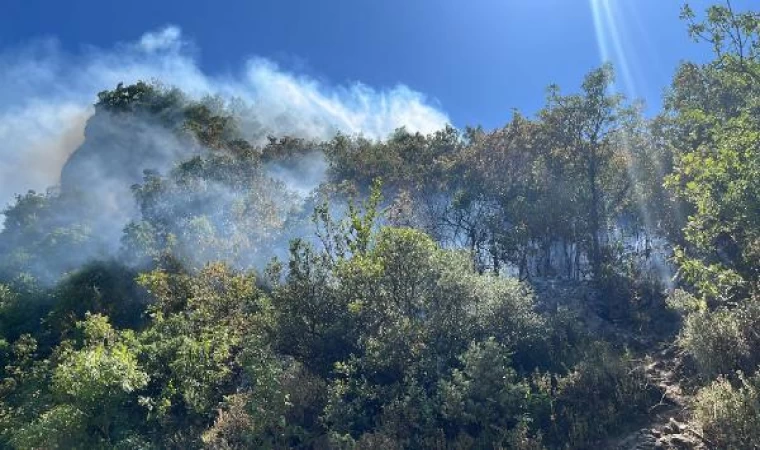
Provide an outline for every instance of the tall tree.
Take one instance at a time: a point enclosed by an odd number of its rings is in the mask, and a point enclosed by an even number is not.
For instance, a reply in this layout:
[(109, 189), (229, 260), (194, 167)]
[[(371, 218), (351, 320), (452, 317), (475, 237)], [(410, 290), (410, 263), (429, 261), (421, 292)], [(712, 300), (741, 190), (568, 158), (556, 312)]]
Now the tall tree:
[(730, 2), (709, 8), (704, 19), (700, 21), (688, 6), (684, 7), (683, 17), (690, 22), (690, 32), (695, 39), (706, 41), (714, 47), (715, 59), (704, 65), (686, 64), (679, 69), (668, 99), (668, 117), (672, 124), (671, 139), (678, 151), (674, 173), (668, 183), (693, 209), (685, 230), (687, 245), (679, 254), (682, 272), (708, 300), (738, 300), (755, 291), (758, 284), (758, 262), (760, 258), (760, 121), (757, 113), (760, 108), (760, 14), (755, 12), (740, 13), (734, 10)]
[(621, 141), (620, 136), (625, 111), (622, 106), (622, 96), (609, 93), (614, 79), (614, 72), (609, 64), (587, 74), (582, 86), (582, 94), (562, 95), (556, 86), (550, 87), (548, 104), (540, 114), (545, 127), (548, 151), (566, 156), (572, 174), (576, 177), (576, 200), (583, 205), (585, 220), (581, 225), (585, 238), (589, 261), (594, 277), (598, 279), (601, 275), (604, 259), (603, 246), (606, 239), (606, 228), (613, 212), (628, 188), (626, 184), (615, 186), (608, 183), (628, 179), (619, 162)]

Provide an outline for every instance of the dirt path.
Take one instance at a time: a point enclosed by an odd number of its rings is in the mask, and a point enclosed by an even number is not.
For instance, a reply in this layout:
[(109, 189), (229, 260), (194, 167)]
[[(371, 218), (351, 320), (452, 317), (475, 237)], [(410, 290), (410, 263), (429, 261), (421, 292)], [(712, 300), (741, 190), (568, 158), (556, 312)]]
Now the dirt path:
[(698, 431), (688, 425), (688, 396), (683, 390), (680, 383), (679, 369), (680, 359), (672, 346), (666, 346), (642, 359), (642, 364), (649, 382), (659, 387), (663, 393), (662, 400), (651, 408), (649, 419), (644, 427), (610, 443), (609, 448), (620, 450), (647, 450), (651, 449), (706, 450), (711, 448), (704, 440)]
[(648, 382), (657, 387), (663, 392), (660, 402), (651, 408), (647, 419), (639, 429), (610, 440), (598, 446), (600, 450), (614, 449), (619, 450), (712, 450), (713, 448), (701, 437), (700, 433), (688, 424), (688, 413), (689, 395), (682, 388), (683, 359), (673, 344), (659, 345), (652, 341), (610, 321), (601, 317), (597, 312), (603, 309), (603, 302), (591, 284), (584, 282), (568, 283), (570, 282), (534, 281), (534, 288), (541, 307), (550, 311), (555, 310), (561, 305), (577, 312), (585, 328), (593, 334), (605, 336), (611, 342), (616, 342), (643, 354), (640, 364), (646, 375)]

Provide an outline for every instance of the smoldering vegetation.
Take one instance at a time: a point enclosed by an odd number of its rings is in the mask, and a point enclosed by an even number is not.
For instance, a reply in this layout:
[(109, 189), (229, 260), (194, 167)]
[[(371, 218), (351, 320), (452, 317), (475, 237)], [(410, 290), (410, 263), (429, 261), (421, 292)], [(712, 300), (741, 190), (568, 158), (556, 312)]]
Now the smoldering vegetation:
[[(248, 174), (196, 184), (196, 199), (170, 209), (178, 221), (238, 238), (230, 240), (230, 248), (215, 255), (247, 254), (245, 266), (265, 266), (263, 253), (247, 251), (262, 245), (286, 254), (288, 239), (304, 233), (302, 216), (308, 216), (308, 198), (324, 179), (327, 166), (318, 144), (339, 132), (379, 138), (402, 124), (425, 131), (444, 126), (446, 116), (425, 103), (424, 97), (402, 86), (380, 92), (359, 84), (342, 87), (325, 86), (308, 77), (289, 73), (261, 58), (251, 58), (240, 73), (228, 76), (208, 76), (196, 64), (192, 43), (184, 39), (179, 29), (170, 27), (144, 35), (138, 42), (120, 44), (111, 49), (90, 49), (79, 54), (67, 54), (53, 41), (42, 41), (0, 54), (0, 79), (6, 81), (0, 89), (0, 138), (4, 143), (0, 150), (0, 200), (11, 209), (3, 216), (5, 267), (19, 267), (47, 285), (89, 260), (122, 257), (124, 227), (134, 230), (145, 224), (140, 215), (148, 208), (147, 187), (142, 187), (143, 203), (135, 197), (133, 186), (153, 181), (177, 200), (188, 192), (175, 177), (188, 181), (179, 165), (197, 157), (208, 165), (232, 165), (232, 160), (251, 159)], [(250, 214), (280, 231), (266, 231), (267, 237), (242, 238), (229, 214)], [(274, 138), (306, 139), (297, 155), (261, 157)], [(177, 244), (200, 250), (184, 252), (193, 264), (200, 267), (215, 252), (198, 248), (189, 234)], [(24, 236), (13, 230), (24, 226), (23, 220), (35, 220), (47, 232)], [(33, 256), (42, 242), (54, 243), (59, 252), (51, 252), (43, 258)], [(120, 84), (118, 88), (92, 105), (93, 95), (104, 88)], [(166, 205), (170, 200), (151, 193), (151, 201)], [(279, 229), (287, 222), (292, 232)], [(253, 204), (262, 211), (252, 213)]]
[[(405, 87), (376, 92), (361, 85), (332, 89), (254, 59), (241, 77), (209, 77), (198, 70), (178, 29), (170, 27), (114, 50), (93, 52), (74, 65), (45, 45), (39, 54), (3, 55), (0, 73), (13, 89), (0, 92), (0, 173), (4, 177), (0, 195), (50, 184), (49, 190), (18, 195), (5, 208), (0, 251), (0, 448), (306, 448), (512, 448), (520, 450), (610, 448), (757, 448), (758, 442), (760, 204), (759, 120), (760, 57), (742, 46), (760, 48), (760, 15), (733, 11), (731, 5), (711, 7), (702, 22), (687, 6), (682, 13), (694, 37), (711, 41), (718, 54), (711, 64), (685, 63), (676, 74), (661, 115), (646, 119), (635, 101), (614, 93), (614, 70), (608, 64), (590, 72), (577, 90), (549, 89), (544, 107), (531, 117), (516, 113), (495, 130), (447, 127), (445, 116)], [(39, 169), (24, 171), (22, 165), (39, 159)], [(163, 81), (137, 81), (164, 74)], [(29, 72), (29, 85), (16, 75)]]
[[(190, 100), (199, 101), (208, 96), (217, 96), (216, 100), (208, 102), (211, 109), (227, 108), (240, 124), (240, 137), (256, 145), (263, 145), (269, 135), (324, 140), (339, 132), (364, 135), (377, 140), (403, 125), (414, 131), (430, 132), (443, 126), (448, 118), (420, 94), (402, 85), (380, 90), (357, 83), (335, 86), (325, 85), (306, 75), (292, 73), (263, 58), (251, 57), (240, 69), (223, 74), (208, 75), (198, 66), (195, 46), (177, 27), (169, 26), (163, 29), (147, 33), (135, 42), (120, 43), (111, 48), (84, 48), (74, 53), (64, 51), (54, 39), (40, 40), (18, 48), (5, 49), (0, 55), (0, 161), (0, 204), (5, 208), (18, 193), (32, 189), (38, 192), (59, 184), (63, 166), (85, 140), (85, 126), (96, 111), (92, 108), (94, 95), (119, 83), (133, 84), (141, 80), (148, 82), (156, 81), (177, 88)], [(122, 117), (115, 123), (103, 113), (94, 116), (86, 148), (104, 147), (99, 151), (82, 151), (76, 159), (111, 158), (128, 164), (119, 176), (133, 175), (132, 182), (140, 182), (143, 169), (165, 170), (177, 161), (171, 153), (192, 154), (193, 146), (162, 129), (177, 111), (165, 110), (162, 124), (153, 121), (158, 118)], [(150, 160), (143, 166), (127, 160), (130, 152), (108, 151), (108, 145), (130, 145), (126, 135), (131, 132), (131, 139), (144, 140), (132, 150), (154, 146), (161, 150), (142, 154)], [(99, 135), (107, 137), (120, 132), (123, 138), (110, 143), (97, 140)], [(71, 176), (93, 177), (98, 175), (77, 173)], [(226, 105), (211, 105), (215, 101)]]
[[(20, 196), (6, 212), (6, 225), (2, 232), (6, 269), (26, 273), (44, 284), (54, 283), (67, 273), (92, 260), (116, 258), (133, 267), (142, 267), (165, 251), (174, 251), (191, 267), (199, 268), (209, 261), (223, 260), (240, 269), (263, 268), (274, 255), (287, 256), (288, 240), (312, 234), (309, 225), (317, 189), (326, 179), (327, 165), (321, 144), (294, 137), (262, 139), (266, 144), (256, 146), (242, 137), (241, 121), (219, 97), (193, 101), (177, 89), (140, 83), (102, 92), (84, 131), (84, 140), (63, 165), (59, 184), (44, 193), (30, 193)], [(48, 244), (59, 250), (40, 253), (37, 248)], [(32, 234), (28, 221), (35, 221)]]
[[(582, 119), (584, 104), (595, 102), (592, 91), (564, 96), (556, 93), (536, 121), (517, 115), (504, 128), (488, 132), (478, 129), (457, 130), (448, 126), (427, 135), (400, 127), (383, 139), (337, 132), (331, 137), (323, 124), (298, 131), (303, 135), (288, 135), (290, 122), (311, 123), (309, 118), (276, 116), (283, 130), (264, 127), (268, 114), (256, 112), (260, 106), (213, 95), (196, 100), (178, 88), (140, 82), (100, 93), (84, 129), (83, 140), (62, 166), (59, 184), (44, 194), (27, 193), (6, 210), (6, 229), (2, 231), (6, 273), (25, 273), (47, 286), (89, 261), (115, 258), (133, 269), (148, 267), (168, 253), (195, 270), (212, 261), (224, 261), (239, 269), (264, 269), (274, 256), (286, 260), (290, 240), (314, 238), (314, 210), (326, 203), (334, 211), (346, 211), (346, 200), (364, 197), (373, 181), (383, 179), (388, 223), (423, 229), (445, 247), (468, 249), (478, 270), (507, 274), (523, 279), (557, 277), (582, 281), (598, 276), (606, 261), (623, 260), (667, 284), (672, 273), (664, 260), (670, 250), (666, 237), (681, 218), (659, 213), (653, 202), (675, 203), (663, 189), (657, 176), (630, 177), (670, 162), (671, 154), (652, 144), (654, 139), (640, 117), (614, 97), (604, 99), (611, 123), (595, 139), (603, 142), (595, 159), (575, 160), (556, 151), (557, 133), (564, 133), (558, 120)], [(604, 68), (590, 75), (586, 83), (611, 84), (611, 69)], [(54, 251), (37, 250), (50, 245)]]

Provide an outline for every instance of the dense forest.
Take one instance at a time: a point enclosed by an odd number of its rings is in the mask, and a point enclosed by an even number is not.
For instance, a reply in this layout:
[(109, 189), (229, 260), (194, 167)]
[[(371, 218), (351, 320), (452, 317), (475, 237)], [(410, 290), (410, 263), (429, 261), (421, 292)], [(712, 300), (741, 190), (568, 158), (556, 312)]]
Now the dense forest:
[(84, 141), (63, 167), (60, 184), (43, 193), (22, 193), (6, 208), (0, 238), (0, 448), (184, 448), (341, 448), (374, 449), (429, 448), (579, 449), (603, 448), (760, 449), (760, 12), (737, 13), (727, 3), (702, 12), (683, 8), (684, 32), (714, 49), (713, 61), (680, 65), (657, 116), (644, 116), (642, 105), (615, 92), (614, 68), (608, 64), (589, 73), (577, 89), (547, 88), (545, 106), (532, 117), (517, 112), (499, 129), (449, 127), (428, 135), (400, 129), (381, 140), (339, 133), (323, 142), (296, 135), (281, 136), (239, 118), (240, 105), (221, 97), (196, 98), (154, 81), (117, 86), (98, 94)]

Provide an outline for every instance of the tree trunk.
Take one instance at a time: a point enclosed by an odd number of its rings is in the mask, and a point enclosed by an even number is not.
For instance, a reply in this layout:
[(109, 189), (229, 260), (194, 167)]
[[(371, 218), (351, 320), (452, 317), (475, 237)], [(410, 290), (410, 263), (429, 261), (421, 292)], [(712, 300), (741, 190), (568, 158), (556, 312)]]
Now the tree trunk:
[(594, 149), (596, 144), (592, 142), (591, 145), (588, 170), (588, 180), (591, 195), (589, 217), (589, 230), (591, 241), (591, 250), (590, 261), (594, 280), (600, 280), (602, 265), (602, 260), (600, 238), (600, 196), (597, 184), (597, 166), (596, 155)]

